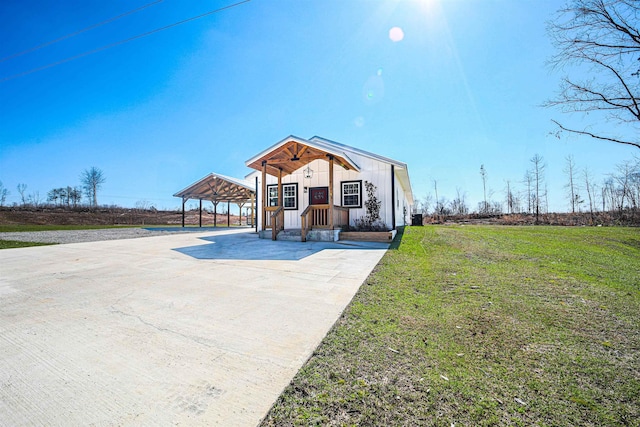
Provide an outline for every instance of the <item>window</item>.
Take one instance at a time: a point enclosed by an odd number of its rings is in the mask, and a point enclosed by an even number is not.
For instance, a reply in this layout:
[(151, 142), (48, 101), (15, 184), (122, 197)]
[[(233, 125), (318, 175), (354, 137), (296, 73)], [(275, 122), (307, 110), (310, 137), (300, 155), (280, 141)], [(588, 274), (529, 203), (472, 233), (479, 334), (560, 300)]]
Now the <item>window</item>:
[(277, 206), (278, 202), (277, 192), (278, 188), (277, 186), (269, 185), (271, 186), (267, 186), (268, 198), (268, 206)]
[(362, 190), (362, 181), (345, 181), (341, 183), (341, 189), (342, 205), (343, 207), (360, 208), (362, 207), (362, 196), (361, 198)]
[[(292, 183), (290, 184), (282, 184), (283, 192), (283, 204), (285, 210), (298, 210), (298, 183)], [(268, 206), (278, 206), (278, 185), (267, 185), (268, 200)]]

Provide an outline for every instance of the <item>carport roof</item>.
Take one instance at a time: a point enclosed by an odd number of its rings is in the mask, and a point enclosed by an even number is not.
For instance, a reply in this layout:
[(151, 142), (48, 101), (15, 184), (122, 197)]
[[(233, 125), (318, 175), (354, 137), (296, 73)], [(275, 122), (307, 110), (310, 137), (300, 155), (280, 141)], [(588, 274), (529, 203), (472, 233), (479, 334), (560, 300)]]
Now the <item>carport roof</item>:
[(180, 197), (184, 199), (200, 199), (204, 200), (241, 203), (250, 201), (255, 195), (255, 188), (251, 186), (249, 182), (244, 180), (230, 177), (215, 173), (211, 173), (182, 190), (174, 194), (174, 197)]

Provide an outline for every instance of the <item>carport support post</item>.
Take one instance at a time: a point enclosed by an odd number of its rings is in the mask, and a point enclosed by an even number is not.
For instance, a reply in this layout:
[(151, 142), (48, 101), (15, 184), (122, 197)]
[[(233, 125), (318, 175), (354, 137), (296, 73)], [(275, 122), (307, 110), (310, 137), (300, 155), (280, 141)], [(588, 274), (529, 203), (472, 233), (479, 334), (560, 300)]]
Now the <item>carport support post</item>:
[(245, 203), (235, 203), (238, 205), (239, 209), (239, 226), (242, 226), (242, 209)]
[(230, 203), (228, 200), (227, 205), (227, 226), (229, 229), (230, 225)]
[(217, 201), (213, 201), (212, 199), (212, 203), (214, 207), (214, 227), (217, 227), (217, 205), (219, 202)]
[(199, 227), (202, 227), (202, 199), (199, 199)]
[(186, 200), (183, 196), (182, 201), (182, 226), (184, 229), (185, 225), (185, 206)]

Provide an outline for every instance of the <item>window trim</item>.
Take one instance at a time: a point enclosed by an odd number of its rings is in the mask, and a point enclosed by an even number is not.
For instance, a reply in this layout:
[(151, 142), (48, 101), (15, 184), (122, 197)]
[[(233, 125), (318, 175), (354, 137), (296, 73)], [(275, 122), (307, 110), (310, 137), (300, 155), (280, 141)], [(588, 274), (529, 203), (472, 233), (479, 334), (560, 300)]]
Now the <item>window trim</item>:
[[(340, 181), (341, 202), (341, 206), (347, 208), (362, 208), (363, 197), (362, 192), (362, 180), (352, 180), (348, 181)], [(358, 196), (358, 205), (345, 205), (345, 201), (344, 184), (353, 184), (358, 184), (359, 191)]]
[[(285, 191), (285, 187), (289, 186), (293, 186), (295, 189), (295, 194), (292, 198), (294, 199), (294, 207), (284, 207), (284, 210), (298, 210), (299, 208), (298, 197), (299, 199), (298, 187), (298, 183), (282, 183), (283, 193), (283, 200), (282, 198), (283, 205), (285, 204), (284, 195)], [(270, 197), (270, 189), (275, 188), (276, 199), (277, 195), (278, 184), (268, 184), (267, 187), (267, 206), (275, 206), (278, 204), (272, 205), (270, 203), (272, 197)]]

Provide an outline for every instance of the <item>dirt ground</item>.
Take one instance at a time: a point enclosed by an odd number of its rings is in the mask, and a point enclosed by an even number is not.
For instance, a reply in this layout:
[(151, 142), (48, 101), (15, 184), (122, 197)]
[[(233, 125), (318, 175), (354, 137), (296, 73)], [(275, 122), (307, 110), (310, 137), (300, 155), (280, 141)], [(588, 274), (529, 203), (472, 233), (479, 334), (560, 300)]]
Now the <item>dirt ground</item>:
[[(86, 207), (73, 208), (51, 207), (0, 207), (0, 225), (167, 225), (180, 226), (182, 222), (182, 211), (170, 211), (131, 209), (114, 207), (93, 209)], [(640, 212), (629, 210), (621, 212), (594, 212), (593, 215), (585, 212), (579, 213), (546, 213), (539, 216), (537, 224), (542, 225), (573, 226), (640, 226)], [(516, 214), (486, 215), (470, 214), (468, 215), (427, 215), (423, 217), (423, 224), (483, 224), (506, 225), (536, 225), (536, 217), (531, 214)], [(237, 215), (231, 215), (228, 219), (226, 213), (218, 213), (215, 218), (213, 213), (202, 211), (202, 226), (225, 225), (229, 221), (232, 226), (241, 224)], [(199, 210), (190, 210), (185, 213), (185, 225), (199, 225)], [(247, 225), (247, 218), (243, 216), (241, 225)]]
[[(85, 208), (12, 208), (2, 207), (0, 211), (0, 225), (174, 225), (178, 226), (182, 224), (182, 211), (167, 211), (114, 208), (101, 208), (95, 209)], [(195, 210), (185, 212), (185, 225), (199, 225), (199, 212)], [(214, 213), (202, 211), (202, 226), (214, 225)], [(226, 213), (218, 213), (215, 218), (218, 225), (226, 225), (228, 220)], [(237, 215), (229, 215), (230, 225), (239, 225), (239, 219)], [(242, 225), (246, 225), (246, 217), (242, 217)]]

